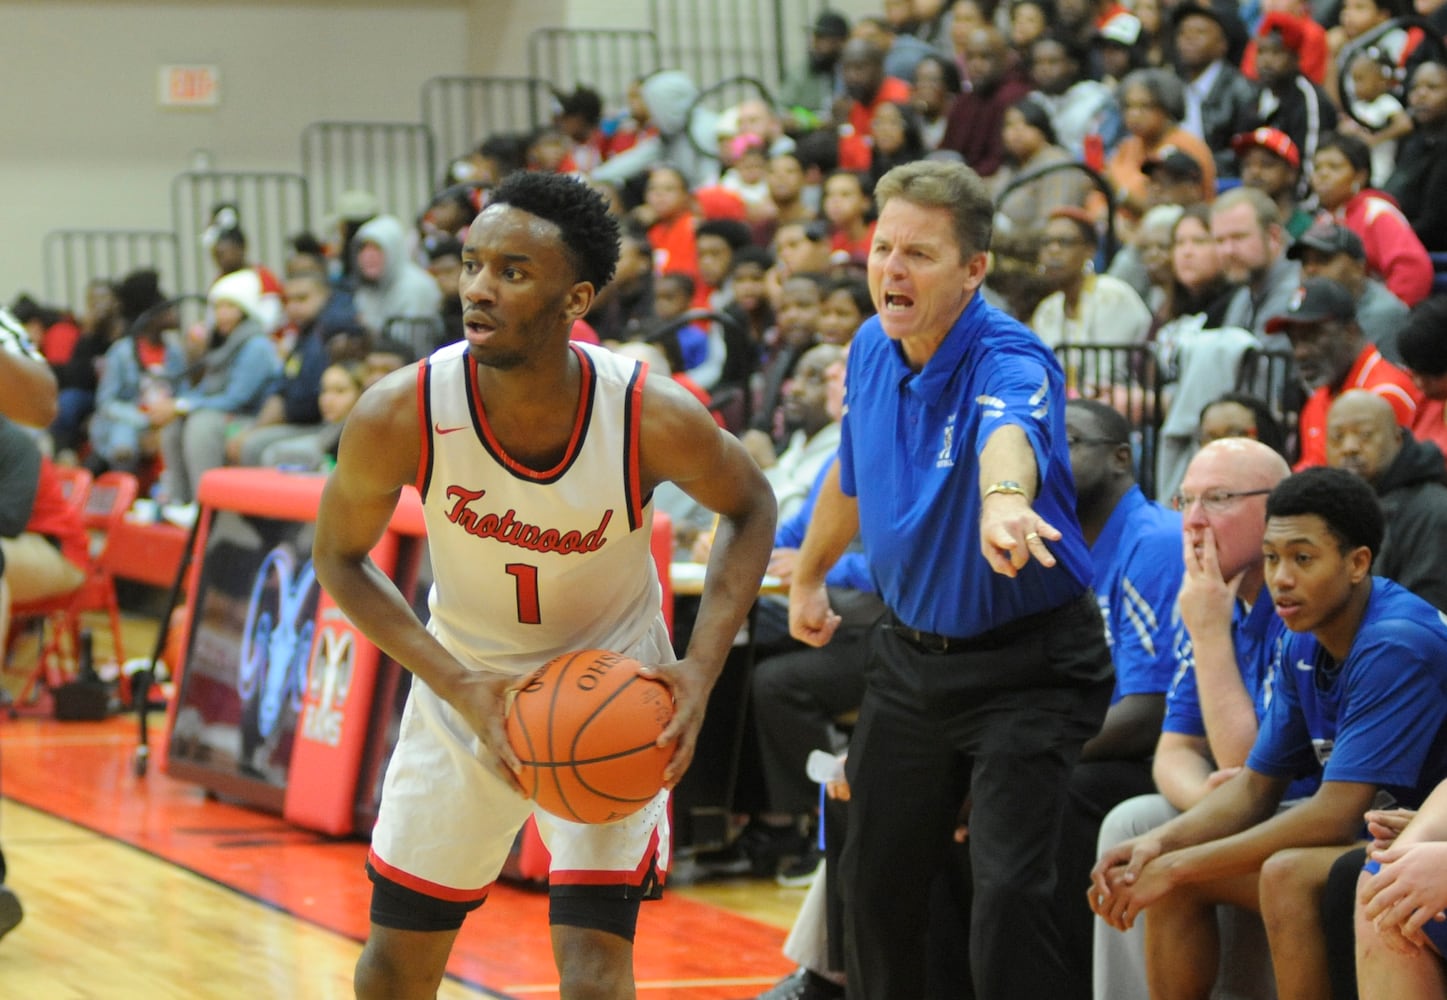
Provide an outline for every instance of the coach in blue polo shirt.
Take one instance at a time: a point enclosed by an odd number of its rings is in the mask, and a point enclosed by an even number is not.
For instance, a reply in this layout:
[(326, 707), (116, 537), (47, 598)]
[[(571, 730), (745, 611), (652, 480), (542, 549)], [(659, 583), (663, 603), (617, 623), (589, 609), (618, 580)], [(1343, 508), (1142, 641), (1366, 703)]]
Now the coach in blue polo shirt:
[(927, 889), (944, 865), (961, 804), (970, 798), (969, 839), (974, 898), (970, 951), (977, 996), (1062, 996), (1068, 982), (1052, 901), (1056, 849), (1069, 774), (1083, 743), (1098, 731), (1112, 691), (1112, 669), (1098, 608), (1088, 586), (1093, 567), (1076, 518), (1064, 417), (1063, 375), (1051, 352), (1028, 329), (982, 300), (994, 205), (977, 175), (963, 165), (923, 160), (891, 170), (875, 189), (880, 212), (869, 257), (869, 285), (879, 314), (864, 324), (851, 345), (839, 461), (822, 490), (796, 569), (790, 597), (791, 630), (802, 641), (823, 645), (838, 624), (825, 591), (826, 572), (858, 532), (890, 615), (875, 635), (870, 675), (848, 762), (849, 828), (841, 864), (850, 939), (847, 970), (850, 996), (902, 1000), (924, 996)]

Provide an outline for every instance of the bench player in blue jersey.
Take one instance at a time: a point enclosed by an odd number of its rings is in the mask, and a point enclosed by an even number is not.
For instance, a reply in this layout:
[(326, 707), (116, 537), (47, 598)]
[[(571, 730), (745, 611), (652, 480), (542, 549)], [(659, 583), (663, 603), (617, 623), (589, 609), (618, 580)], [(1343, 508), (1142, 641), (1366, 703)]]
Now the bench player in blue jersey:
[[(1268, 709), (1244, 769), (1179, 817), (1104, 854), (1093, 875), (1092, 906), (1113, 926), (1126, 927), (1147, 907), (1147, 972), (1153, 997), (1201, 996), (1209, 992), (1216, 972), (1216, 904), (1226, 902), (1264, 912), (1280, 996), (1305, 996), (1326, 977), (1318, 924), (1300, 910), (1285, 915), (1273, 910), (1273, 861), (1287, 851), (1297, 872), (1303, 869), (1302, 849), (1317, 849), (1317, 871), (1322, 882), (1332, 862), (1362, 836), (1362, 816), (1382, 792), (1404, 805), (1416, 806), (1447, 773), (1447, 624), (1433, 607), (1390, 581), (1371, 576), (1371, 563), (1384, 531), (1381, 510), (1369, 486), (1342, 470), (1312, 469), (1285, 480), (1269, 496), (1263, 548), (1266, 580), (1278, 615), (1288, 628)], [(1289, 782), (1315, 772), (1322, 778), (1318, 791), (1291, 808), (1276, 812)]]

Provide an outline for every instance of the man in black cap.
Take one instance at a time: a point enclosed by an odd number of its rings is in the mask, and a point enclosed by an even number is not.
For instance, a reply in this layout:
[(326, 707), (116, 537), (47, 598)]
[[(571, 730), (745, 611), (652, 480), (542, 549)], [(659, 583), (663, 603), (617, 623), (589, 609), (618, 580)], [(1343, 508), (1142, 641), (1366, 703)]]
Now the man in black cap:
[(1402, 360), (1396, 342), (1398, 332), (1406, 323), (1410, 309), (1378, 280), (1368, 275), (1363, 244), (1359, 236), (1351, 230), (1335, 222), (1323, 221), (1316, 224), (1299, 238), (1287, 251), (1287, 258), (1300, 261), (1303, 278), (1322, 277), (1332, 279), (1347, 289), (1355, 300), (1357, 323), (1365, 336), (1389, 362), (1401, 366)]
[(1237, 39), (1244, 48), (1246, 36), (1245, 28), (1233, 12), (1216, 7), (1183, 3), (1175, 9), (1172, 18), (1176, 51), (1175, 61), (1185, 90), (1186, 114), (1181, 124), (1184, 129), (1200, 138), (1214, 151), (1218, 176), (1236, 176), (1236, 163), (1230, 149), (1230, 138), (1257, 125), (1256, 89), (1236, 68), (1241, 51), (1232, 44)]
[(1160, 205), (1178, 205), (1184, 207), (1211, 200), (1215, 192), (1206, 190), (1202, 168), (1194, 158), (1178, 150), (1171, 150), (1162, 157), (1149, 159), (1142, 166), (1142, 171), (1148, 179), (1147, 202), (1149, 207)]
[(844, 16), (836, 12), (825, 10), (817, 16), (811, 30), (806, 69), (787, 78), (781, 85), (779, 94), (782, 105), (791, 111), (797, 124), (808, 129), (829, 118), (835, 97), (843, 92), (843, 82), (839, 62), (844, 45), (850, 37), (850, 24)]
[(1269, 319), (1265, 329), (1270, 333), (1284, 333), (1289, 338), (1300, 381), (1310, 395), (1300, 411), (1298, 426), (1301, 454), (1295, 466), (1297, 470), (1326, 464), (1327, 412), (1334, 398), (1351, 389), (1365, 389), (1380, 396), (1390, 403), (1400, 426), (1411, 428), (1422, 397), (1408, 373), (1385, 360), (1374, 346), (1367, 342), (1356, 320), (1355, 299), (1343, 285), (1327, 277), (1306, 278), (1291, 300), (1287, 313)]

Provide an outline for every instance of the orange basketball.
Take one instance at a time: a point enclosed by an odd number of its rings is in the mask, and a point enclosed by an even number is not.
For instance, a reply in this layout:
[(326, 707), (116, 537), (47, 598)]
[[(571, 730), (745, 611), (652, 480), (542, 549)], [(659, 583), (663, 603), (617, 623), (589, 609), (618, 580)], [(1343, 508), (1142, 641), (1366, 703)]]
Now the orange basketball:
[(652, 800), (663, 785), (663, 771), (675, 747), (657, 747), (655, 741), (673, 715), (672, 693), (663, 683), (638, 675), (639, 662), (611, 651), (591, 649), (564, 654), (545, 664), (517, 694), (506, 718), (506, 736), (522, 763), (520, 779), (529, 796), (551, 814), (581, 823), (608, 823), (634, 813)]

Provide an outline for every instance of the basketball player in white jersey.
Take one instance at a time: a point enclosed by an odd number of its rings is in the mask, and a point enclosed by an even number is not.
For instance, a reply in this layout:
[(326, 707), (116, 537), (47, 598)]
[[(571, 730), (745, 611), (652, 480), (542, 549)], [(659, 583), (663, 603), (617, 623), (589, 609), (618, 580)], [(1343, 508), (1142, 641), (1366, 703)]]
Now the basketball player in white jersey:
[[(618, 232), (601, 199), (581, 183), (555, 174), (519, 173), (500, 186), (471, 228), (463, 253), (462, 298), (466, 339), (387, 377), (362, 396), (347, 423), (335, 469), (322, 498), (314, 551), (316, 575), (348, 617), (415, 677), (396, 749), (389, 765), (368, 867), (373, 886), (370, 934), (355, 974), (358, 998), (434, 998), (463, 917), (482, 903), (530, 809), (515, 775), (520, 765), (504, 734), (505, 699), (537, 666), (564, 651), (598, 646), (636, 657), (673, 690), (675, 714), (659, 741), (675, 748), (664, 779), (672, 789), (691, 762), (710, 690), (753, 600), (770, 554), (776, 514), (772, 491), (753, 462), (692, 397), (666, 377), (646, 376), (638, 363), (569, 340), (570, 329), (614, 273)], [(667, 790), (645, 809), (613, 824), (584, 826), (537, 813), (552, 858), (550, 921), (563, 998), (633, 998), (632, 943), (640, 899), (657, 894), (668, 864)], [(649, 547), (653, 489), (670, 480), (721, 517), (699, 615), (685, 658), (673, 664)], [(384, 533), (404, 485), (421, 491), (435, 581), (426, 628), (368, 554)]]

